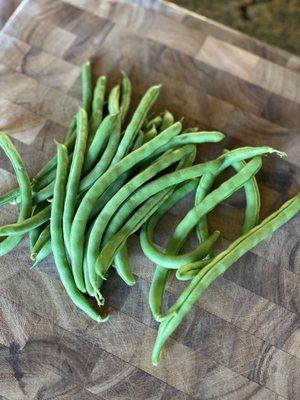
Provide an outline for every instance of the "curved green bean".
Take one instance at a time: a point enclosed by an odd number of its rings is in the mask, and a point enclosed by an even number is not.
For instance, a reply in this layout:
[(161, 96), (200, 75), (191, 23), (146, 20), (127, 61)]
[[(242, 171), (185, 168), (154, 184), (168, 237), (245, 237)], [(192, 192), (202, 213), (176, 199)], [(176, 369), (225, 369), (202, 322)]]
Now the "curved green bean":
[(188, 287), (184, 289), (172, 308), (170, 317), (161, 323), (153, 350), (152, 355), (152, 362), (155, 366), (159, 363), (163, 346), (169, 336), (173, 333), (187, 313), (207, 288), (216, 278), (222, 274), (236, 261), (248, 251), (250, 250), (293, 217), (300, 211), (300, 195), (298, 194), (285, 203), (282, 207), (238, 239), (235, 240), (229, 247), (214, 258), (203, 268), (199, 272), (193, 279)]
[(132, 286), (136, 283), (136, 281), (132, 273), (130, 264), (128, 259), (128, 255), (126, 243), (124, 245), (120, 247), (119, 251), (117, 251), (114, 260), (115, 267), (118, 274), (123, 280), (127, 285)]
[(184, 265), (194, 261), (200, 259), (208, 254), (208, 252), (213, 246), (218, 239), (220, 235), (220, 231), (216, 231), (205, 241), (200, 243), (197, 248), (192, 251), (179, 255), (178, 254), (174, 255), (164, 252), (157, 247), (153, 242), (153, 236), (155, 225), (152, 218), (143, 228), (140, 235), (140, 241), (141, 247), (146, 257), (155, 263), (163, 267), (171, 269), (177, 269)]
[[(259, 219), (260, 205), (260, 197), (257, 182), (254, 175), (250, 180), (245, 183), (244, 187), (246, 198), (246, 211), (242, 230), (242, 234), (245, 233), (257, 224)], [(211, 188), (217, 176), (228, 166), (228, 162), (224, 163), (217, 173), (204, 175), (200, 180), (196, 193), (195, 200), (195, 205), (200, 203), (204, 198)], [(206, 216), (203, 216), (196, 226), (196, 230), (199, 240), (206, 240), (209, 235)], [(238, 172), (245, 166), (245, 161), (238, 159), (234, 162), (234, 157), (231, 162), (231, 166)], [(225, 150), (224, 154), (231, 154), (233, 153)], [(233, 151), (236, 156), (236, 151)]]
[[(200, 219), (219, 204), (222, 201), (228, 197), (237, 190), (261, 168), (261, 157), (256, 157), (249, 162), (241, 171), (234, 176), (223, 183), (217, 188), (206, 196), (202, 202), (189, 211), (177, 226), (169, 240), (167, 246), (166, 253), (171, 254), (178, 254), (190, 232), (197, 224)], [(164, 287), (161, 283), (165, 281), (167, 274), (161, 271), (162, 266), (155, 271), (155, 273), (151, 285), (149, 297), (149, 301), (154, 318), (158, 321), (161, 321), (169, 315), (169, 311), (163, 315), (161, 310)], [(226, 156), (230, 157), (228, 152)]]
[[(20, 223), (31, 215), (32, 211), (32, 195), (30, 179), (29, 178), (24, 165), (20, 156), (16, 149), (7, 135), (3, 133), (0, 133), (0, 146), (4, 152), (11, 162), (16, 175), (17, 180), (20, 188), (21, 203), (20, 208), (18, 219), (18, 223)], [(23, 239), (23, 234), (11, 236), (6, 238), (0, 242), (0, 255), (3, 255), (7, 253), (17, 246), (20, 241)], [(2, 227), (3, 229), (6, 227)]]
[(187, 281), (192, 279), (198, 274), (199, 270), (204, 268), (207, 264), (211, 262), (211, 259), (206, 259), (202, 260), (199, 260), (189, 264), (182, 266), (177, 270), (176, 271), (176, 277), (178, 280)]

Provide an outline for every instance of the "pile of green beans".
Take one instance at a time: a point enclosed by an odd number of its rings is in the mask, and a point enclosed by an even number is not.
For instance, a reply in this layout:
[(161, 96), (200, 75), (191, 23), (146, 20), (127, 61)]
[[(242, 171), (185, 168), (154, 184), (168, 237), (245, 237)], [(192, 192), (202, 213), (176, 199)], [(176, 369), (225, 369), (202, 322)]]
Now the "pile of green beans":
[[(70, 122), (64, 144), (55, 143), (57, 152), (30, 181), (24, 163), (9, 137), (4, 133), (0, 133), (0, 146), (12, 163), (19, 186), (0, 197), (0, 205), (10, 203), (18, 205), (20, 210), (17, 222), (0, 227), (0, 255), (4, 255), (15, 248), (28, 232), (30, 255), (36, 267), (52, 253), (61, 282), (72, 302), (95, 321), (104, 323), (109, 317), (101, 311), (105, 301), (100, 289), (113, 269), (125, 283), (131, 286), (136, 282), (130, 264), (127, 241), (130, 236), (140, 231), (140, 241), (143, 252), (156, 265), (149, 293), (149, 305), (155, 320), (160, 323), (152, 355), (154, 366), (159, 362), (164, 344), (206, 288), (241, 256), (285, 223), (300, 211), (300, 194), (295, 196), (269, 217), (259, 223), (260, 197), (256, 176), (261, 167), (263, 157), (272, 153), (281, 157), (286, 155), (270, 147), (245, 147), (223, 152), (218, 158), (203, 163), (195, 164), (197, 145), (203, 143), (217, 143), (223, 140), (224, 134), (217, 132), (199, 132), (197, 128), (183, 129), (181, 124), (167, 109), (155, 115), (151, 114), (151, 109), (159, 95), (161, 87), (156, 85), (149, 88), (131, 113), (132, 86), (129, 77), (122, 71), (119, 82), (108, 91), (106, 76), (100, 76), (93, 87), (91, 66), (88, 61), (82, 65), (82, 104)], [(216, 256), (214, 248), (220, 236), (220, 231), (209, 232), (207, 214), (242, 187), (245, 193), (246, 206), (241, 235), (222, 252)], [(187, 195), (195, 192), (194, 205), (172, 231), (164, 249), (154, 242), (155, 231), (162, 217), (166, 214)], [(173, 305), (168, 310), (164, 309), (164, 292), (171, 274), (188, 284)], [(181, 252), (192, 231), (197, 234), (198, 244), (194, 250)], [(212, 188), (218, 176), (228, 168), (234, 169), (234, 175), (215, 188)]]

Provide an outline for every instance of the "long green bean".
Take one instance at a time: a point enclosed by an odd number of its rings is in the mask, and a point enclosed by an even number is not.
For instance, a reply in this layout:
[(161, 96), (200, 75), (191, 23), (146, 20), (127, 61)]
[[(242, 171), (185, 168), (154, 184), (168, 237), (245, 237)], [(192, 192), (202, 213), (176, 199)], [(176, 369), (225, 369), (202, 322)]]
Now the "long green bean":
[(101, 318), (99, 314), (90, 304), (87, 299), (78, 289), (75, 284), (68, 261), (64, 244), (63, 237), (62, 220), (65, 197), (65, 189), (67, 181), (68, 171), (68, 155), (66, 147), (63, 145), (58, 144), (57, 147), (58, 155), (57, 174), (55, 182), (54, 194), (51, 211), (50, 227), (52, 248), (55, 262), (61, 281), (65, 288), (68, 295), (75, 305), (87, 314), (93, 319), (98, 322), (105, 321), (108, 317)]
[[(246, 209), (244, 221), (242, 230), (242, 234), (245, 233), (257, 224), (259, 219), (260, 205), (260, 197), (257, 182), (254, 175), (250, 180), (245, 183), (244, 187), (246, 199)], [(221, 168), (214, 174), (209, 174), (205, 175), (200, 179), (195, 198), (195, 205), (200, 203), (205, 197), (211, 188), (217, 176), (228, 166), (228, 161), (227, 163), (223, 163)], [(197, 235), (200, 241), (202, 240), (206, 240), (209, 235), (208, 230), (207, 223), (207, 219), (204, 215), (199, 221), (196, 227)], [(231, 166), (238, 172), (245, 166), (245, 161), (238, 159), (231, 162)], [(224, 154), (228, 154), (233, 153), (225, 150)]]
[(117, 150), (119, 144), (121, 132), (121, 126), (120, 115), (118, 114), (113, 116), (113, 121), (112, 128), (108, 142), (107, 146), (104, 151), (100, 159), (96, 164), (92, 170), (80, 181), (79, 191), (82, 192), (90, 188), (95, 182), (98, 179), (106, 172)]
[(250, 250), (293, 217), (300, 211), (300, 195), (298, 194), (287, 202), (278, 210), (265, 219), (261, 223), (250, 230), (250, 231), (234, 241), (227, 249), (211, 260), (211, 262), (201, 269), (197, 275), (193, 279), (190, 284), (181, 294), (172, 308), (170, 317), (161, 323), (159, 328), (158, 333), (152, 354), (152, 362), (155, 366), (159, 363), (163, 346), (169, 336), (173, 333), (187, 313), (207, 288), (216, 278), (222, 274), (236, 261), (248, 251)]
[(147, 114), (159, 95), (160, 91), (160, 85), (156, 85), (148, 89), (134, 113), (131, 120), (128, 125), (125, 131), (119, 147), (115, 156), (112, 161), (112, 165), (120, 161), (123, 157), (127, 155), (130, 146), (134, 140), (142, 125)]
[(90, 171), (96, 161), (103, 153), (109, 137), (116, 128), (118, 124), (118, 115), (114, 114), (115, 115), (110, 115), (106, 116), (100, 124), (88, 149), (87, 152), (84, 163), (84, 167), (83, 172), (85, 173)]
[[(189, 211), (177, 226), (169, 240), (167, 246), (166, 253), (171, 255), (178, 254), (191, 230), (195, 227), (200, 219), (215, 207), (215, 206), (228, 197), (242, 186), (261, 168), (261, 157), (256, 157), (249, 162), (240, 172), (222, 184), (216, 189), (206, 196), (202, 202)], [(149, 302), (154, 317), (157, 321), (161, 321), (168, 316), (168, 313), (164, 315), (162, 313), (162, 302), (164, 287), (161, 282), (165, 283), (168, 275), (162, 271), (161, 266), (156, 269), (151, 285), (149, 297)], [(233, 157), (228, 153), (226, 155), (229, 159)], [(222, 161), (226, 164), (226, 163), (226, 159)], [(234, 152), (235, 156), (236, 158), (236, 152)]]
[[(69, 251), (69, 238), (76, 205), (76, 198), (78, 194), (80, 181), (85, 155), (87, 140), (88, 122), (87, 113), (83, 108), (79, 108), (77, 115), (77, 130), (76, 141), (68, 178), (67, 183), (63, 216), (63, 231), (66, 247)], [(78, 276), (74, 270), (73, 272), (74, 280), (79, 290), (84, 290), (84, 286), (83, 277), (79, 274)]]

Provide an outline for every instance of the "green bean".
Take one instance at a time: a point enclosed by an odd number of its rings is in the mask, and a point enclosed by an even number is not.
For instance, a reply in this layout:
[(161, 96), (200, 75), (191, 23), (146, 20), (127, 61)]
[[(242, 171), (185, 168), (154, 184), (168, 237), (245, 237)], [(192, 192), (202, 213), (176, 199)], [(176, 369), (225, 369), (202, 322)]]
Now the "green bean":
[(82, 66), (81, 72), (82, 82), (82, 107), (84, 108), (88, 115), (90, 115), (91, 106), (92, 100), (92, 89), (91, 70), (91, 66), (89, 61), (86, 61)]
[[(97, 278), (94, 267), (97, 257), (103, 234), (109, 222), (118, 208), (128, 199), (137, 189), (167, 167), (183, 159), (193, 148), (187, 146), (184, 148), (178, 149), (166, 155), (161, 156), (158, 160), (142, 172), (133, 178), (116, 193), (116, 195), (111, 198), (101, 211), (95, 220), (89, 236), (87, 251), (87, 255), (91, 285), (96, 286)], [(151, 197), (147, 195), (145, 198)]]
[(48, 224), (41, 232), (34, 246), (33, 247), (31, 254), (31, 258), (34, 262), (36, 260), (37, 256), (40, 252), (47, 242), (51, 241), (50, 228), (50, 224)]
[(33, 192), (37, 192), (43, 189), (51, 183), (54, 182), (56, 174), (56, 168), (52, 170), (38, 181), (37, 182), (33, 182), (32, 188)]
[[(260, 198), (259, 191), (255, 176), (253, 176), (250, 180), (246, 182), (244, 186), (246, 198), (246, 211), (242, 230), (242, 234), (245, 233), (257, 224), (259, 219), (260, 203)], [(215, 174), (208, 174), (203, 176), (200, 181), (196, 193), (195, 204), (199, 204), (203, 199), (209, 191), (215, 180), (218, 175), (229, 165), (228, 161), (225, 165), (224, 163), (218, 172)], [(199, 240), (206, 240), (209, 235), (208, 231), (207, 222), (206, 216), (203, 216), (196, 227), (196, 230)], [(231, 161), (232, 167), (238, 172), (245, 166), (245, 162), (243, 160), (237, 159), (237, 161)], [(232, 152), (225, 151), (224, 154), (237, 154), (236, 150)]]
[(121, 116), (121, 121), (123, 122), (126, 117), (127, 114), (130, 106), (132, 88), (130, 80), (124, 71), (122, 71), (121, 92), (121, 104), (120, 108)]
[(96, 294), (93, 287), (91, 284), (89, 277), (88, 265), (87, 260), (87, 240), (86, 240), (84, 248), (83, 270), (83, 272), (85, 285), (87, 292), (91, 297), (95, 297), (95, 298), (97, 302), (100, 306), (104, 304), (104, 300), (100, 292), (98, 290)]
[(211, 249), (218, 239), (220, 235), (220, 231), (215, 231), (207, 240), (199, 244), (195, 250), (179, 255), (174, 255), (165, 253), (157, 248), (153, 243), (153, 236), (155, 225), (152, 218), (151, 222), (149, 221), (142, 229), (140, 237), (140, 241), (141, 247), (146, 257), (155, 263), (163, 267), (171, 269), (177, 269), (182, 266), (189, 263), (199, 259), (207, 255), (209, 250)]
[[(39, 226), (29, 231), (29, 242), (30, 252), (32, 255), (32, 251), (35, 244), (41, 232), (41, 226)], [(36, 215), (36, 214), (44, 209), (48, 204), (47, 202), (43, 202), (41, 203), (40, 203), (36, 206), (35, 207), (32, 213), (32, 216)]]
[(118, 114), (120, 111), (120, 85), (115, 85), (110, 92), (108, 100), (108, 110), (110, 115)]
[(123, 186), (127, 180), (128, 178), (128, 172), (126, 172), (120, 176), (97, 200), (93, 208), (89, 217), (89, 221), (91, 221), (95, 218), (108, 202)]
[[(218, 204), (237, 190), (261, 168), (261, 158), (257, 157), (252, 160), (237, 174), (222, 184), (220, 186), (205, 197), (202, 202), (189, 211), (177, 226), (169, 240), (167, 246), (166, 253), (173, 255), (178, 253), (182, 247), (186, 238), (193, 228), (197, 225), (198, 221)], [(163, 315), (161, 309), (164, 287), (160, 283), (165, 280), (159, 276), (164, 275), (165, 277), (166, 273), (161, 272), (161, 265), (155, 273), (152, 281), (150, 290), (149, 301), (153, 315), (156, 321), (161, 321), (169, 316), (169, 311)], [(225, 155), (230, 158), (230, 154), (228, 153)], [(225, 159), (223, 163), (227, 163)]]
[(127, 249), (126, 242), (124, 245), (120, 247), (119, 251), (117, 251), (114, 259), (115, 267), (119, 276), (120, 276), (127, 285), (132, 286), (136, 283), (136, 281), (131, 271), (130, 262), (129, 264)]
[(14, 188), (12, 189), (0, 196), (0, 205), (4, 205), (13, 202), (20, 194), (20, 188), (18, 187), (19, 188)]
[(150, 130), (149, 129), (154, 126), (157, 130), (159, 130), (162, 122), (162, 115), (161, 117), (160, 115), (153, 118), (145, 124), (143, 124), (142, 128), (146, 130)]
[(143, 144), (146, 143), (151, 140), (157, 135), (157, 131), (154, 125), (153, 124), (152, 129), (151, 127), (148, 131), (147, 130), (144, 134)]
[(83, 246), (85, 230), (90, 214), (98, 200), (108, 187), (114, 183), (122, 174), (128, 171), (158, 148), (168, 142), (173, 137), (179, 133), (181, 129), (181, 123), (176, 123), (151, 141), (142, 146), (134, 152), (129, 154), (123, 159), (113, 166), (108, 169), (101, 177), (97, 179), (91, 188), (87, 191), (80, 204), (74, 218), (71, 231), (71, 248), (72, 262), (82, 266), (83, 256)]
[(150, 156), (143, 161), (143, 163), (140, 163), (139, 168), (142, 169), (147, 165), (157, 158), (157, 156), (168, 151), (168, 150), (188, 144), (195, 144), (206, 143), (210, 142), (213, 143), (220, 142), (225, 137), (223, 133), (217, 132), (208, 132), (202, 131), (204, 132), (197, 132), (191, 133), (181, 134), (173, 138), (167, 143), (154, 151)]
[(197, 262), (190, 263), (180, 267), (176, 272), (176, 278), (179, 280), (187, 281), (192, 279), (198, 274), (199, 270), (204, 268), (207, 264), (211, 262), (211, 259), (206, 259), (202, 260), (198, 260)]
[(31, 268), (32, 269), (36, 268), (38, 264), (44, 260), (46, 258), (52, 253), (52, 249), (51, 240), (50, 238), (48, 241), (44, 243), (44, 244), (36, 255), (35, 254), (34, 261), (35, 261)]
[(142, 144), (144, 144), (144, 134), (141, 130), (136, 137), (136, 138), (133, 143), (131, 149), (130, 147), (129, 152), (133, 152), (134, 151), (140, 147), (141, 147)]
[(36, 192), (33, 192), (33, 203), (36, 204), (37, 204), (46, 200), (48, 200), (53, 197), (54, 186), (55, 182), (53, 181), (50, 183), (42, 189)]
[(128, 152), (128, 150), (133, 141), (134, 141), (135, 137), (141, 128), (146, 117), (150, 109), (156, 100), (160, 92), (160, 85), (149, 88), (143, 97), (133, 115), (131, 120), (128, 125), (125, 131), (116, 154), (112, 161), (112, 165), (120, 161)]
[[(260, 197), (258, 185), (255, 176), (254, 176), (245, 183), (244, 187), (246, 199), (246, 209), (245, 216), (242, 229), (242, 234), (246, 233), (251, 229), (258, 224), (259, 220), (260, 208)], [(245, 166), (244, 160), (239, 162), (232, 163), (232, 167), (238, 172)]]
[(110, 135), (115, 135), (112, 133), (118, 126), (118, 114), (109, 115), (103, 119), (99, 126), (89, 147), (85, 158), (83, 172), (85, 173), (91, 169), (98, 158), (102, 155), (108, 139)]
[(162, 122), (159, 128), (160, 131), (162, 131), (166, 129), (174, 123), (174, 118), (173, 116), (170, 112), (166, 110), (163, 115), (162, 120)]
[(7, 236), (12, 237), (22, 235), (37, 227), (41, 225), (45, 222), (49, 220), (50, 214), (50, 210), (51, 206), (50, 205), (45, 208), (36, 214), (20, 221), (0, 227), (0, 236)]
[(104, 100), (106, 87), (106, 82), (107, 80), (105, 76), (102, 76), (97, 79), (96, 86), (94, 90), (93, 98), (92, 103), (92, 111), (90, 120), (89, 125), (89, 138), (88, 140), (90, 144), (93, 140), (95, 134), (102, 121), (103, 113)]
[(58, 159), (57, 170), (57, 174), (55, 182), (54, 194), (51, 211), (50, 227), (52, 248), (55, 262), (61, 281), (74, 304), (96, 321), (99, 322), (107, 319), (107, 317), (102, 319), (98, 312), (92, 308), (86, 297), (79, 291), (75, 284), (68, 261), (64, 245), (63, 238), (62, 220), (65, 197), (65, 190), (68, 174), (68, 155), (66, 147), (63, 145), (57, 144)]
[[(88, 120), (86, 111), (82, 108), (79, 108), (77, 115), (77, 130), (76, 141), (68, 178), (66, 190), (65, 201), (63, 216), (63, 226), (64, 240), (68, 251), (69, 249), (69, 239), (73, 216), (74, 218), (76, 203), (76, 199), (78, 192), (80, 181), (85, 155), (87, 140)], [(79, 290), (84, 291), (84, 285), (82, 273), (73, 270), (73, 274), (75, 282)]]
[[(6, 155), (9, 159), (14, 169), (18, 183), (20, 188), (21, 204), (18, 218), (18, 222), (20, 223), (31, 215), (32, 211), (32, 194), (30, 180), (26, 171), (25, 167), (19, 154), (9, 138), (6, 134), (0, 132), (0, 146), (3, 150)], [(0, 242), (0, 255), (3, 255), (7, 253), (17, 246), (20, 241), (22, 240), (23, 236), (21, 233), (20, 235), (16, 235), (5, 238), (4, 240)], [(6, 227), (2, 227), (3, 229)]]
[(199, 131), (199, 127), (195, 126), (194, 127), (190, 127), (184, 130), (183, 133), (190, 133), (197, 132)]
[(121, 128), (120, 115), (118, 114), (113, 116), (113, 122), (108, 143), (106, 148), (100, 159), (91, 171), (80, 181), (79, 190), (81, 192), (86, 190), (90, 188), (95, 182), (98, 179), (106, 172), (117, 150), (119, 144), (121, 132)]
[[(149, 305), (155, 320), (158, 320), (161, 314), (161, 305), (163, 300), (163, 296), (166, 284), (170, 274), (171, 270), (163, 267), (157, 266), (155, 270), (154, 274), (150, 288), (149, 299)], [(166, 212), (177, 203), (185, 196), (189, 193), (193, 191), (197, 186), (197, 180), (192, 180), (178, 186), (172, 195), (158, 210), (148, 221), (153, 221), (153, 224), (157, 223)]]
[(298, 194), (288, 201), (278, 210), (265, 219), (258, 225), (254, 227), (248, 232), (234, 241), (229, 247), (214, 258), (194, 277), (189, 286), (184, 289), (172, 308), (172, 313), (170, 317), (161, 323), (153, 350), (152, 357), (152, 364), (157, 365), (160, 359), (163, 346), (169, 336), (173, 333), (187, 313), (207, 288), (216, 278), (222, 274), (237, 260), (289, 220), (300, 211), (300, 195)]
[[(115, 260), (114, 259), (116, 269), (119, 275), (124, 281), (126, 283), (129, 285), (134, 285), (135, 281), (135, 280), (130, 270), (130, 263), (128, 257), (127, 245), (125, 242), (124, 244), (120, 250), (116, 255)], [(144, 139), (144, 135), (142, 131), (140, 131), (136, 138), (130, 151), (133, 151), (140, 147), (143, 143)]]

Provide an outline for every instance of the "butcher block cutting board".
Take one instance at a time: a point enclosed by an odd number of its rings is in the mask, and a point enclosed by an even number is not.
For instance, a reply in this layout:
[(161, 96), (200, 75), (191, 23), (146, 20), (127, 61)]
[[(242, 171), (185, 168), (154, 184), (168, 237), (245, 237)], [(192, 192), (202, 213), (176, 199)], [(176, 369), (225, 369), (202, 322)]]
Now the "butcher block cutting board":
[[(130, 240), (129, 249), (137, 284), (129, 289), (113, 274), (104, 287), (111, 318), (107, 323), (98, 325), (89, 319), (69, 301), (57, 276), (52, 256), (36, 270), (30, 270), (27, 238), (15, 251), (0, 259), (0, 399), (58, 399), (85, 400), (90, 399), (183, 400), (198, 399), (250, 400), (300, 399), (300, 215), (238, 261), (207, 290), (171, 338), (159, 367), (151, 366), (150, 355), (157, 328), (150, 314), (147, 298), (154, 265), (142, 255), (136, 236)], [(286, 152), (289, 156), (283, 160), (272, 156), (264, 158), (263, 168), (258, 177), (262, 200), (262, 219), (299, 190), (300, 142), (300, 59), (181, 9), (155, 0), (64, 0), (29, 0), (22, 3), (0, 33), (0, 129), (7, 132), (22, 155), (31, 177), (54, 152), (53, 138), (62, 139), (80, 98), (80, 66), (87, 58), (92, 60), (95, 75), (108, 74), (110, 87), (117, 81), (121, 68), (128, 73), (134, 85), (134, 105), (148, 86), (157, 83), (164, 84), (156, 109), (168, 108), (178, 119), (184, 116), (184, 125), (222, 131), (227, 135), (222, 143), (199, 146), (199, 159), (206, 160), (216, 156), (225, 148), (247, 145), (270, 145)], [(244, 203), (242, 191), (215, 209), (210, 218), (211, 227), (221, 230), (223, 246), (237, 235), (242, 222)], [(1, 193), (14, 185), (12, 169), (2, 152), (0, 162)], [(182, 206), (174, 209), (159, 233), (161, 238), (166, 238), (171, 221), (182, 215), (193, 200), (188, 197)], [(171, 304), (183, 287), (172, 279), (166, 295), (166, 303)], [(15, 219), (17, 211), (12, 206), (1, 207), (1, 223)]]

